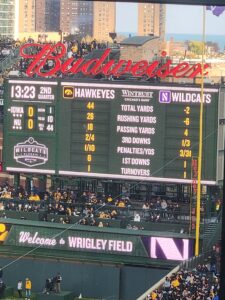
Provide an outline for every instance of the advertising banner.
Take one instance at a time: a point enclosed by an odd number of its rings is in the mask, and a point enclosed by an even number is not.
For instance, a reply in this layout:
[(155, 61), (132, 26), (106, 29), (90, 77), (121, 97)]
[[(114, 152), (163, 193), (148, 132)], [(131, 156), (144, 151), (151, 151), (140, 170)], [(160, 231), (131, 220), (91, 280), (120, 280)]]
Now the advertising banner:
[(132, 256), (153, 259), (160, 259), (181, 261), (188, 259), (193, 256), (193, 240), (189, 239), (163, 237), (149, 236), (145, 236), (134, 234), (125, 234), (108, 232), (88, 231), (73, 229), (67, 229), (63, 230), (54, 228), (18, 225), (3, 224), (5, 229), (4, 235), (4, 239), (1, 240), (3, 244), (12, 246), (49, 249), (56, 250), (62, 250), (67, 251), (100, 253), (118, 255)]

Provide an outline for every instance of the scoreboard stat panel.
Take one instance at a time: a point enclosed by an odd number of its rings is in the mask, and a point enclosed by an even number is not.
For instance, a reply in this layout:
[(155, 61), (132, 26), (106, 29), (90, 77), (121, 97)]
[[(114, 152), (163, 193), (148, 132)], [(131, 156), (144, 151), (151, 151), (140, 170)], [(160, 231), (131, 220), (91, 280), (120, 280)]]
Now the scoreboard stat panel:
[[(111, 178), (183, 183), (190, 183), (196, 171), (196, 159), (198, 155), (199, 133), (199, 120), (201, 96), (201, 91), (199, 86), (173, 85), (152, 85), (146, 83), (119, 81), (109, 81), (53, 80), (12, 80), (6, 81), (4, 97), (4, 167), (6, 171), (77, 176), (87, 176), (99, 178)], [(217, 154), (218, 101), (219, 95), (218, 88), (205, 87), (203, 98), (203, 145), (202, 178), (204, 184), (216, 184)]]

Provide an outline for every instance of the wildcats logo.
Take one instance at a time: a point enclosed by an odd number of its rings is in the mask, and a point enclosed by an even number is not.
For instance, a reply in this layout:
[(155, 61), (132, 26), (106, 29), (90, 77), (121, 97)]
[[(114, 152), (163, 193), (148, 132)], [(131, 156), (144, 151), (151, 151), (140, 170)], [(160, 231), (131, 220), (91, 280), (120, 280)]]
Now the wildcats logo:
[(48, 161), (48, 149), (44, 144), (40, 144), (36, 141), (35, 141), (33, 137), (29, 137), (29, 139), (24, 142), (16, 144), (14, 147), (14, 158), (17, 162), (18, 163), (25, 165), (29, 167), (32, 167), (44, 164)]
[(162, 103), (171, 103), (171, 91), (167, 91), (163, 90), (161, 91), (159, 91), (159, 102)]
[[(172, 103), (197, 103), (195, 104), (201, 103), (201, 93), (199, 92), (176, 92), (165, 90), (160, 90), (159, 93), (159, 103), (163, 103), (167, 104)], [(212, 101), (212, 95), (209, 93), (204, 93), (203, 96), (203, 103), (206, 104), (210, 104)]]

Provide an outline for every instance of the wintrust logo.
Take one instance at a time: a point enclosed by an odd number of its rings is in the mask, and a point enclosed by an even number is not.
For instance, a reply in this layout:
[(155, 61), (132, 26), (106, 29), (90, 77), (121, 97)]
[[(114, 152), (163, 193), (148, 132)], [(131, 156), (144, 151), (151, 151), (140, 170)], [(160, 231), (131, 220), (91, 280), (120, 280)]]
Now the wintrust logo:
[(36, 141), (35, 141), (33, 137), (29, 137), (25, 142), (19, 143), (14, 146), (14, 158), (18, 164), (19, 163), (28, 166), (28, 167), (32, 167), (44, 164), (48, 161), (48, 149), (44, 144), (40, 144)]
[(123, 89), (122, 92), (122, 96), (125, 97), (131, 97), (138, 98), (136, 97), (145, 98), (153, 98), (153, 92), (149, 91), (145, 91), (131, 90)]

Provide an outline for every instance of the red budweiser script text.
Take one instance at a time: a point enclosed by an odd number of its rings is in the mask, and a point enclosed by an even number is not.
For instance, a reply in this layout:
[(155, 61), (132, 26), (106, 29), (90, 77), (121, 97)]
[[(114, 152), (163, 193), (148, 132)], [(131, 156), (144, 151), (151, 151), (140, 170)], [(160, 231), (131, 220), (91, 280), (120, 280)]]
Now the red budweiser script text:
[[(124, 74), (131, 75), (137, 77), (146, 76), (150, 78), (155, 77), (163, 78), (170, 77), (178, 78), (183, 77), (193, 78), (203, 74), (204, 76), (208, 74), (207, 69), (211, 66), (208, 64), (204, 64), (203, 66), (199, 63), (191, 65), (187, 62), (182, 62), (175, 66), (172, 64), (172, 60), (168, 59), (164, 64), (159, 60), (150, 63), (146, 60), (142, 60), (137, 62), (133, 62), (130, 60), (120, 60), (116, 61), (112, 59), (109, 60), (111, 49), (106, 49), (100, 58), (90, 59), (80, 58), (76, 60), (72, 58), (65, 60), (67, 52), (65, 45), (61, 43), (58, 43), (54, 45), (48, 44), (24, 44), (20, 49), (20, 55), (24, 58), (32, 60), (25, 73), (29, 76), (37, 75), (42, 77), (53, 76), (60, 73), (65, 74), (75, 74), (80, 72), (86, 75), (94, 75), (102, 74), (106, 76), (112, 75), (118, 77)], [(48, 71), (43, 68), (49, 60), (54, 62)], [(40, 51), (34, 54), (33, 53), (34, 47)], [(163, 51), (162, 56), (167, 55)]]

